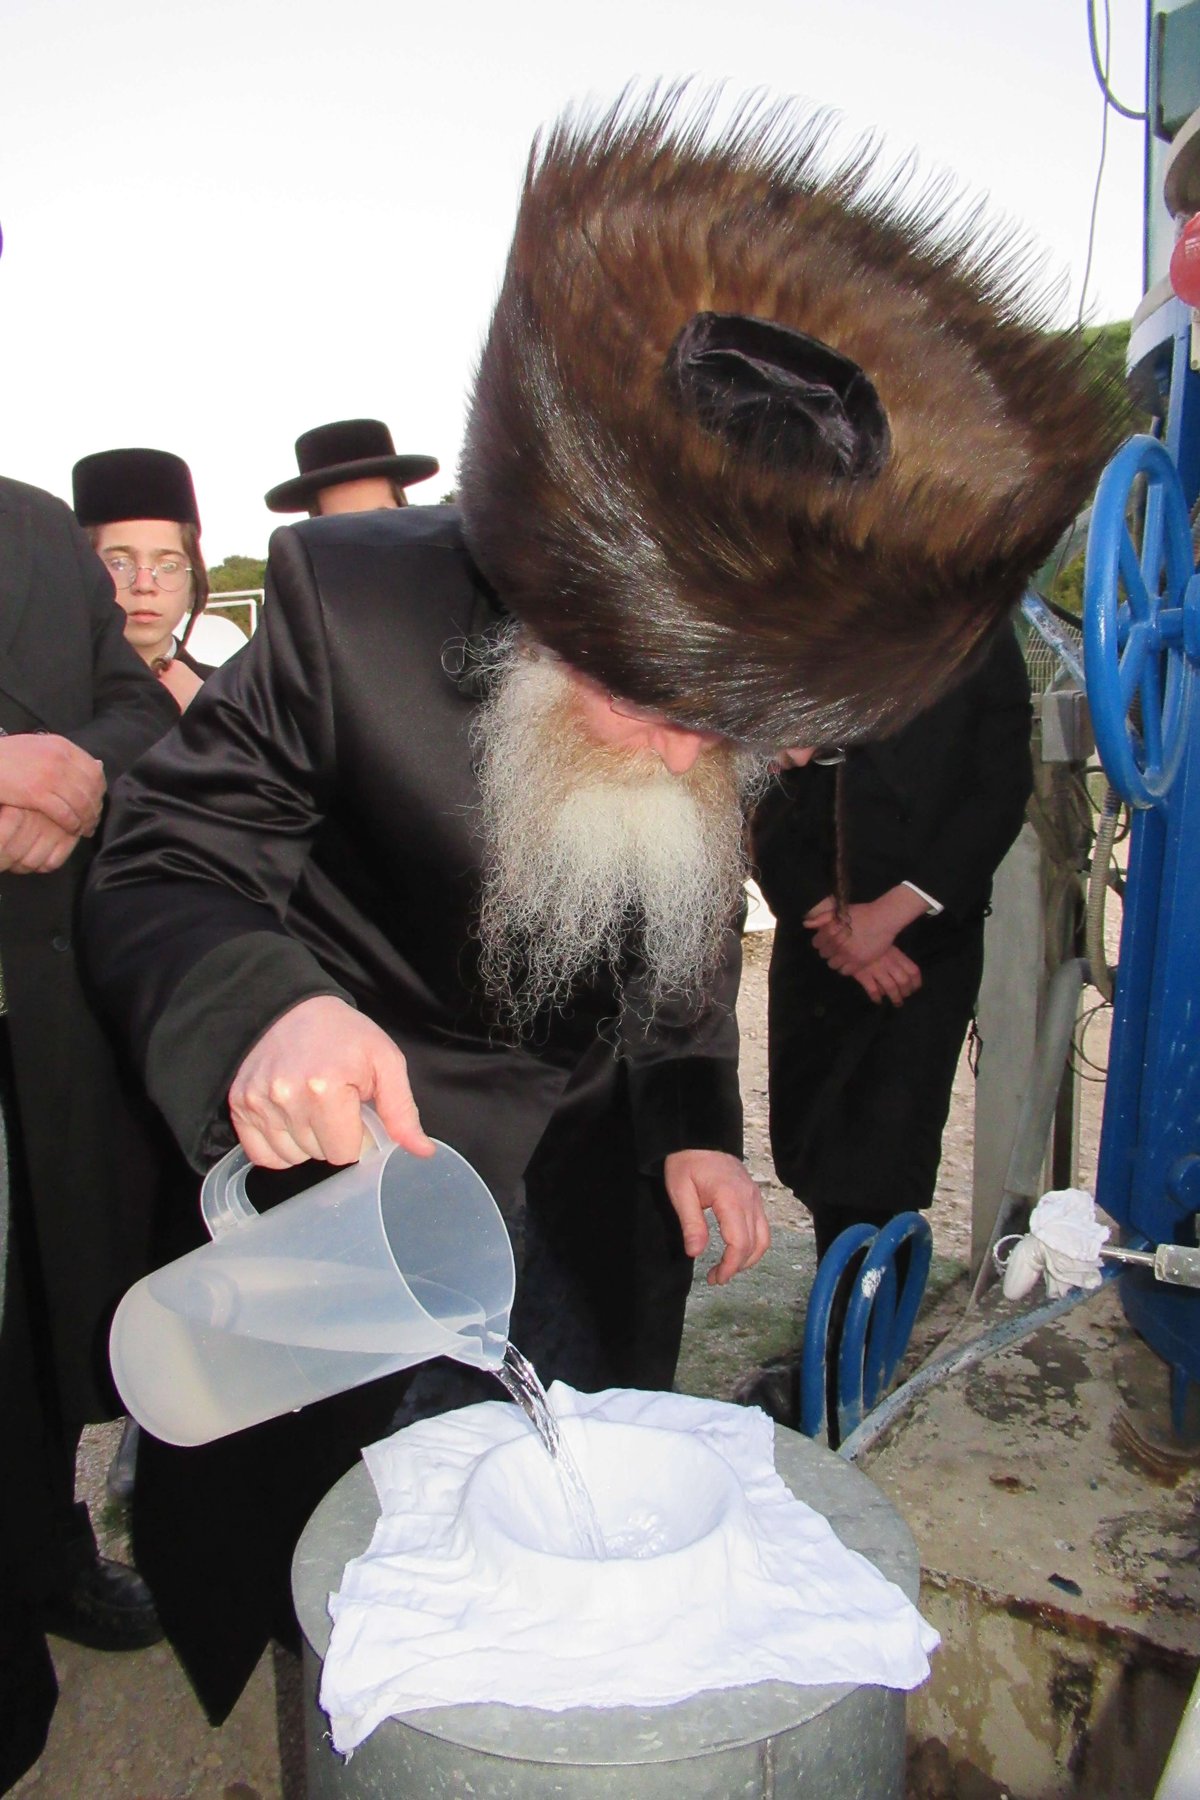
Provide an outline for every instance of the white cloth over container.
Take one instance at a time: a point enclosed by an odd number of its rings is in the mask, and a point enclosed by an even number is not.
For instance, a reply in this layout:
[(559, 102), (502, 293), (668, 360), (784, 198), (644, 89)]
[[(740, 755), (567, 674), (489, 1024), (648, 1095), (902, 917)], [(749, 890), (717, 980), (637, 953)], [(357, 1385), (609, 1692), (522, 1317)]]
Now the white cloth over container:
[[(666, 1705), (700, 1692), (776, 1680), (799, 1684), (879, 1684), (908, 1690), (925, 1680), (938, 1636), (895, 1584), (839, 1541), (826, 1520), (792, 1495), (774, 1469), (772, 1424), (761, 1411), (682, 1396), (626, 1389), (583, 1395), (558, 1382), (549, 1390), (552, 1407), (572, 1442), (603, 1439), (589, 1424), (645, 1427), (647, 1446), (661, 1452), (660, 1432), (688, 1435), (698, 1442), (681, 1455), (680, 1512), (694, 1510), (692, 1450), (715, 1453), (734, 1504), (715, 1529), (678, 1554), (592, 1561), (517, 1551), (509, 1563), (471, 1522), (467, 1488), (491, 1452), (515, 1444), (505, 1458), (529, 1471), (522, 1440), (534, 1437), (525, 1415), (509, 1402), (486, 1402), (411, 1426), (364, 1452), (382, 1508), (369, 1550), (349, 1563), (329, 1609), (334, 1625), (319, 1692), (338, 1751), (351, 1752), (385, 1718), (428, 1707), (487, 1701), (557, 1711), (580, 1706)], [(525, 1506), (518, 1528), (535, 1543), (538, 1516)]]

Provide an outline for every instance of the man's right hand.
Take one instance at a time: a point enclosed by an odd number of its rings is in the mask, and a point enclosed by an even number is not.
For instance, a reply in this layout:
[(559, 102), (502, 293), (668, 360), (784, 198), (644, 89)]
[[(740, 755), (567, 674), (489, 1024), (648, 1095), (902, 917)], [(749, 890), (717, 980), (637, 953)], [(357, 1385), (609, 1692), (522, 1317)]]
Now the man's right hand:
[(343, 1166), (359, 1159), (363, 1146), (362, 1103), (371, 1102), (393, 1141), (416, 1155), (430, 1156), (436, 1147), (422, 1129), (408, 1079), (405, 1058), (390, 1038), (375, 1024), (340, 999), (322, 995), (302, 1002), (280, 1018), (253, 1046), (237, 1072), (229, 1093), (230, 1114), (242, 1145), (253, 1164), (276, 1169), (294, 1166), (312, 1158)]
[(919, 966), (895, 945), (858, 971), (852, 976), (877, 1005), (887, 1001), (897, 1008), (922, 986), (922, 978)]
[(67, 739), (53, 734), (23, 733), (0, 737), (0, 803), (43, 813), (51, 822), (76, 837), (93, 835), (99, 821), (106, 785), (103, 764)]

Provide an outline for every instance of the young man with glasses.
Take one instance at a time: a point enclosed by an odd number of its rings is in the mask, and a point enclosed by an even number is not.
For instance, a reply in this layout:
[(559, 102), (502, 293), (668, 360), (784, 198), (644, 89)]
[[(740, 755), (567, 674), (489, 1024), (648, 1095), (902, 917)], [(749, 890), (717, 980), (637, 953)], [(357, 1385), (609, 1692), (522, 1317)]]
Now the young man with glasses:
[(200, 544), (200, 519), (190, 470), (182, 458), (163, 450), (132, 448), (93, 453), (76, 463), (72, 477), (74, 510), (111, 577), (117, 598), (126, 615), (125, 637), (184, 710), (213, 668), (197, 661), (186, 648), (190, 631), (203, 612), (210, 587)]

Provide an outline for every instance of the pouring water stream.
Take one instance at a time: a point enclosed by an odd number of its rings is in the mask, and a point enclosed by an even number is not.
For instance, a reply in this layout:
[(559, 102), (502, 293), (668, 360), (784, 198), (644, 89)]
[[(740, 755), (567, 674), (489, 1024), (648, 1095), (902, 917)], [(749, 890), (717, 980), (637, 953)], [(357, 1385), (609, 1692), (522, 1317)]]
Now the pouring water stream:
[(554, 1463), (572, 1526), (582, 1548), (593, 1560), (606, 1560), (607, 1550), (598, 1515), (578, 1465), (563, 1437), (544, 1388), (533, 1366), (510, 1341), (506, 1346), (503, 1362), (493, 1372), (529, 1418)]

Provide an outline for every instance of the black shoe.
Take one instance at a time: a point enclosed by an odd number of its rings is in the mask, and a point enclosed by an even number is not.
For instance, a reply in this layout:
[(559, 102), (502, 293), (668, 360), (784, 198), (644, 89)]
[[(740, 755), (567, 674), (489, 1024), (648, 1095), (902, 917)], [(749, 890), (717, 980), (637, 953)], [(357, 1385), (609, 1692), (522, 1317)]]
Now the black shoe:
[(117, 1504), (126, 1505), (132, 1500), (134, 1487), (137, 1455), (140, 1432), (138, 1424), (134, 1419), (126, 1417), (120, 1442), (107, 1471), (106, 1490), (109, 1498)]
[(69, 1588), (44, 1602), (40, 1610), (41, 1624), (45, 1632), (98, 1651), (125, 1651), (147, 1647), (160, 1641), (164, 1635), (149, 1589), (135, 1569), (99, 1555), (84, 1568)]
[(798, 1429), (800, 1414), (800, 1362), (798, 1357), (772, 1359), (740, 1381), (734, 1389), (732, 1398), (736, 1404), (758, 1407), (777, 1423), (793, 1429)]

